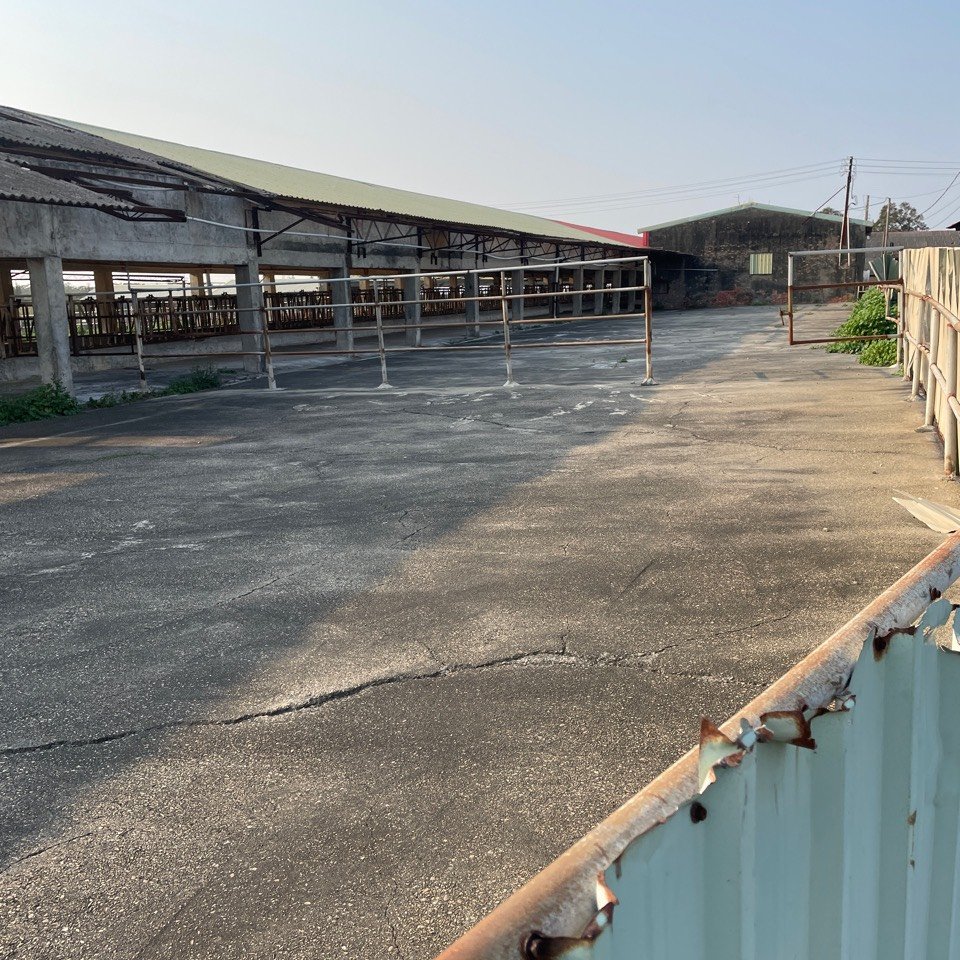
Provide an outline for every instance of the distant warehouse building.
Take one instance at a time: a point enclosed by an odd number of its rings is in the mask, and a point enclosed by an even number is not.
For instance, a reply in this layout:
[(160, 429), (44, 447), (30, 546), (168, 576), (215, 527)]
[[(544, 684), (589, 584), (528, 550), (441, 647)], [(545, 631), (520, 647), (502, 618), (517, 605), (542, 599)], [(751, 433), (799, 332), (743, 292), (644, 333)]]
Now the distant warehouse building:
[[(773, 299), (785, 289), (787, 282), (787, 253), (801, 250), (835, 250), (839, 247), (842, 216), (833, 214), (805, 211), (750, 202), (741, 205), (645, 227), (638, 231), (642, 241), (652, 248), (664, 248), (696, 256), (705, 267), (715, 269), (714, 289), (721, 291), (748, 291), (763, 299)], [(861, 279), (863, 267), (862, 258), (853, 257), (849, 268), (837, 257), (805, 258), (798, 269), (797, 282), (825, 283)], [(850, 219), (850, 247), (864, 247), (871, 226), (866, 220)]]

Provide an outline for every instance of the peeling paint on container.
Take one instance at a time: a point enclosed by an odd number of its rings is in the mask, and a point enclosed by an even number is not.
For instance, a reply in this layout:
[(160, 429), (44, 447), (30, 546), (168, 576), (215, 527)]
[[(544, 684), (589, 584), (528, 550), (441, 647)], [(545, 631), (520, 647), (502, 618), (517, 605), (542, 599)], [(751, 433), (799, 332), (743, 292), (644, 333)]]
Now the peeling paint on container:
[(596, 960), (801, 960), (805, 958), (960, 958), (960, 663), (956, 607), (941, 595), (960, 573), (960, 534), (956, 534), (808, 657), (720, 728), (703, 720), (700, 744), (442, 954), (442, 960), (585, 958)]

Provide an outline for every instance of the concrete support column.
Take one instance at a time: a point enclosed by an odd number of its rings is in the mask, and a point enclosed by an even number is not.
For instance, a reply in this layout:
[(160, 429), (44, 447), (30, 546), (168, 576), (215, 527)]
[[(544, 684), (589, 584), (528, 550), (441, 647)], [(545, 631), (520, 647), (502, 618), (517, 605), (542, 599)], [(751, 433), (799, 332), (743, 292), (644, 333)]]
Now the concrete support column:
[(206, 286), (203, 273), (189, 273), (189, 283), (190, 287), (195, 289), (190, 290), (190, 295), (195, 296), (201, 296), (205, 294), (206, 290)]
[(8, 315), (7, 311), (14, 297), (14, 289), (10, 269), (4, 265), (0, 265), (0, 360), (5, 356), (5, 342), (14, 336), (13, 321), (12, 315)]
[[(336, 348), (342, 350), (352, 350), (354, 346), (354, 312), (352, 300), (352, 288), (348, 279), (341, 279), (331, 283), (331, 293), (334, 306), (333, 310), (336, 335)], [(349, 277), (352, 265), (349, 257), (344, 257), (342, 265), (336, 272), (342, 277)]]
[(70, 359), (70, 341), (66, 294), (64, 285), (62, 261), (60, 257), (52, 256), (27, 260), (30, 279), (41, 378), (44, 383), (58, 382), (69, 392), (73, 393), (73, 380)]
[[(626, 312), (631, 313), (636, 312), (637, 302), (637, 290), (632, 290), (626, 293)], [(638, 285), (640, 275), (638, 270), (634, 268), (625, 272), (626, 281), (624, 285), (634, 287)]]
[[(476, 300), (468, 300), (465, 305), (467, 331), (475, 336), (479, 336), (481, 332), (480, 321), (480, 313), (481, 303)], [(464, 281), (465, 297), (479, 297), (479, 275), (475, 273), (466, 273)]]
[(604, 314), (605, 284), (605, 272), (602, 268), (594, 271), (594, 276), (593, 283), (595, 292), (594, 297), (593, 314), (600, 315)]
[(403, 277), (402, 284), (403, 301), (416, 301), (414, 302), (405, 302), (403, 310), (406, 327), (405, 334), (406, 345), (421, 346), (421, 305), (419, 301), (420, 295), (420, 279), (415, 273)]
[(117, 333), (118, 327), (115, 306), (113, 268), (101, 266), (93, 268), (93, 279), (98, 307), (98, 314), (101, 320), (101, 329), (106, 333)]
[[(521, 270), (514, 270), (510, 272), (511, 280), (511, 293), (523, 293), (525, 271)], [(524, 299), (515, 299), (510, 301), (511, 305), (510, 318), (515, 322), (521, 322), (524, 317)]]
[[(614, 269), (611, 273), (611, 277), (612, 285), (615, 291), (622, 286), (623, 271), (619, 269)], [(613, 291), (612, 295), (611, 314), (619, 314), (621, 310), (621, 293)]]
[[(253, 258), (246, 263), (235, 266), (235, 277), (237, 285), (237, 304), (238, 320), (241, 333), (241, 350), (246, 351), (263, 351), (262, 323), (263, 293), (259, 277), (259, 261)], [(259, 373), (265, 369), (263, 354), (243, 356), (244, 371), (252, 373)]]
[[(584, 269), (581, 267), (573, 268), (571, 286), (574, 291), (581, 291), (584, 289), (585, 277)], [(583, 293), (574, 292), (572, 295), (572, 305), (571, 316), (583, 316)]]

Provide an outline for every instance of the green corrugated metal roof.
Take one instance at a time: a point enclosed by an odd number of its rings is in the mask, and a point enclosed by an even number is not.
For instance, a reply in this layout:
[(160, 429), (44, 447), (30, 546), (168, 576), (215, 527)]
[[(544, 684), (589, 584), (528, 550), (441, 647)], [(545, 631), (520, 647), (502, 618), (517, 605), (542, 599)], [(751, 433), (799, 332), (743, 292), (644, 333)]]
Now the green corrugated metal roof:
[(69, 127), (157, 155), (171, 161), (187, 165), (208, 174), (281, 197), (454, 224), (595, 244), (602, 241), (597, 235), (540, 217), (368, 183), (250, 158), (170, 142), (67, 120), (51, 118)]
[[(639, 228), (638, 232), (649, 232), (707, 218), (754, 209), (770, 212), (782, 213), (827, 220), (839, 223), (843, 220), (842, 216), (783, 207), (755, 202), (748, 202), (742, 204), (689, 216), (645, 227)], [(862, 226), (872, 226), (871, 222), (855, 218), (850, 218), (850, 223)]]

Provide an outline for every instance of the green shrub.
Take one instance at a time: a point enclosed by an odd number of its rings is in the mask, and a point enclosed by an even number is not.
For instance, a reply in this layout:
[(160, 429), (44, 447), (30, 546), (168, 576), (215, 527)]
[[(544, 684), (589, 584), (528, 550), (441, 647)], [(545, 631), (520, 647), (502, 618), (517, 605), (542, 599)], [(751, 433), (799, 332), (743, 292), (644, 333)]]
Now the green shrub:
[(859, 363), (872, 366), (892, 366), (896, 361), (897, 345), (895, 340), (883, 340), (879, 341), (871, 341), (864, 347), (859, 356)]
[(220, 387), (222, 383), (221, 373), (211, 367), (195, 369), (189, 373), (174, 378), (165, 389), (154, 391), (123, 391), (119, 393), (109, 393), (96, 398), (92, 398), (81, 404), (58, 383), (46, 384), (22, 394), (4, 397), (0, 395), (0, 425), (39, 420), (78, 413), (85, 409), (109, 408), (153, 397), (186, 394)]
[(161, 395), (177, 395), (219, 388), (223, 382), (219, 372), (211, 367), (202, 368), (198, 367), (189, 373), (174, 378), (167, 387), (157, 393)]
[[(874, 336), (896, 332), (896, 325), (886, 319), (884, 295), (880, 288), (874, 287), (865, 292), (856, 302), (849, 318), (835, 330), (833, 335), (839, 337), (864, 336)], [(838, 353), (860, 353), (868, 343), (876, 341), (856, 340), (833, 344), (829, 348), (829, 352)]]
[(57, 382), (50, 384), (44, 384), (22, 394), (0, 398), (0, 425), (46, 419), (52, 417), (74, 414), (80, 411), (81, 405)]

